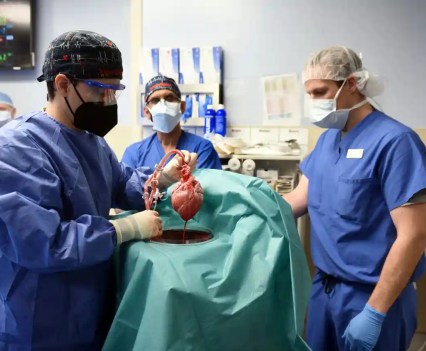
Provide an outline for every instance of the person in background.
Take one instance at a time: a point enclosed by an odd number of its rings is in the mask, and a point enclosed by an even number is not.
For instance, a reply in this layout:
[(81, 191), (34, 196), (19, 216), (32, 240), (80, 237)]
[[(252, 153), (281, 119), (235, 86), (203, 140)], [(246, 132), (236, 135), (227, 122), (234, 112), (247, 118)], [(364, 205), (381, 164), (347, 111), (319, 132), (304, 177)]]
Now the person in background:
[(0, 127), (1, 127), (10, 121), (14, 118), (16, 113), (16, 109), (11, 98), (6, 94), (2, 92), (0, 92)]
[[(116, 246), (133, 239), (145, 239), (162, 234), (162, 224), (157, 212), (144, 208), (143, 185), (147, 177), (143, 169), (132, 169), (121, 164), (103, 138), (117, 123), (117, 97), (125, 87), (121, 82), (123, 69), (120, 51), (112, 41), (97, 33), (86, 31), (71, 31), (60, 35), (51, 42), (46, 52), (42, 75), (38, 80), (47, 82), (48, 100), (46, 109), (19, 117), (0, 130), (0, 350), (31, 350), (92, 351), (101, 349), (114, 309), (114, 296), (111, 286), (111, 257)], [(164, 170), (159, 180), (159, 187), (163, 189), (179, 178), (182, 164), (181, 158), (174, 158)], [(109, 211), (113, 204), (122, 208), (141, 211), (124, 218), (109, 221)], [(195, 169), (196, 156), (184, 150), (186, 162)]]
[(179, 123), (182, 114), (185, 110), (185, 101), (181, 101), (181, 93), (177, 84), (173, 79), (162, 75), (159, 75), (148, 81), (145, 88), (145, 102), (144, 115), (153, 122), (153, 129), (155, 133), (141, 141), (131, 145), (125, 150), (122, 160), (125, 164), (134, 168), (142, 166), (149, 167), (153, 172), (155, 165), (159, 163), (166, 153), (174, 149), (184, 149), (192, 152), (196, 152), (198, 156), (197, 168), (203, 168), (222, 169), (219, 157), (211, 142), (199, 136), (182, 130)]
[(304, 87), (310, 99), (311, 121), (317, 126), (328, 129), (320, 137), (314, 149), (300, 165), (303, 175), (296, 189), (284, 196), (296, 217), (308, 212), (311, 220), (311, 254), (317, 271), (314, 277), (307, 317), (307, 342), (313, 350), (379, 350), (394, 351), (407, 350), (416, 329), (417, 315), (417, 293), (413, 283), (425, 272), (426, 222), (426, 148), (416, 133), (406, 126), (373, 107), (367, 98), (377, 95), (380, 91), (377, 78), (364, 68), (358, 55), (351, 49), (344, 47), (330, 47), (315, 54), (306, 64), (303, 74)]

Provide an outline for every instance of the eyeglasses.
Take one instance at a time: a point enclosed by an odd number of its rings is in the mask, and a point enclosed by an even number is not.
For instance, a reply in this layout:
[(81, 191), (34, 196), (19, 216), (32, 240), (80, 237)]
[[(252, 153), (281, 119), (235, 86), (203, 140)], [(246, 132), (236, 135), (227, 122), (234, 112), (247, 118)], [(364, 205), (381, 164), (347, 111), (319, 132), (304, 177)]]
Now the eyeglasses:
[(168, 95), (168, 96), (160, 98), (153, 98), (146, 102), (147, 105), (151, 105), (152, 106), (156, 105), (162, 100), (166, 102), (173, 103), (179, 103), (181, 100), (177, 97), (173, 95)]
[(123, 90), (125, 89), (125, 85), (121, 84), (107, 84), (92, 80), (76, 79), (72, 79), (73, 82), (81, 82), (87, 85), (91, 89), (85, 94), (88, 101), (97, 102), (102, 102), (106, 104), (111, 104), (115, 103), (118, 98)]

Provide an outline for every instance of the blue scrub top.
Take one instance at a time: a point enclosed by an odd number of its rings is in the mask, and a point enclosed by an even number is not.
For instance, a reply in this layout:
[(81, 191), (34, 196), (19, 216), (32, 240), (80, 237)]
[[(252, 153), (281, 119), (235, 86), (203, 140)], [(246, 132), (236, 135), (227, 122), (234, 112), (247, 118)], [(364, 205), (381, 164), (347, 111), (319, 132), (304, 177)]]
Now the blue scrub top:
[(142, 186), (146, 176), (142, 170), (133, 170), (120, 164), (104, 140), (88, 132), (71, 130), (56, 121), (43, 112), (38, 112), (13, 120), (0, 130), (0, 350), (99, 350), (103, 341), (103, 324), (106, 320), (105, 311), (113, 308), (113, 304), (108, 304), (108, 289), (111, 283), (110, 258), (116, 245), (116, 233), (108, 218), (110, 208), (115, 205), (125, 209), (143, 209)]
[[(122, 160), (123, 163), (134, 168), (139, 167), (149, 167), (152, 172), (154, 171), (155, 165), (159, 163), (165, 154), (164, 150), (157, 136), (157, 133), (154, 134), (137, 143), (130, 145), (125, 151)], [(182, 132), (176, 147), (179, 150), (186, 150), (190, 152), (198, 153), (197, 168), (222, 169), (220, 159), (211, 142), (201, 137), (194, 134), (183, 131)]]
[[(341, 131), (334, 129), (326, 130), (321, 136), (314, 150), (300, 165), (301, 170), (309, 180), (308, 197), (308, 210), (311, 221), (311, 251), (314, 264), (321, 271), (347, 281), (375, 284), (378, 280), (387, 255), (396, 238), (396, 230), (390, 215), (390, 211), (406, 203), (415, 194), (426, 187), (426, 148), (416, 133), (397, 121), (378, 111), (374, 111), (357, 125), (341, 140)], [(412, 278), (413, 282), (425, 271), (425, 260), (423, 256)]]

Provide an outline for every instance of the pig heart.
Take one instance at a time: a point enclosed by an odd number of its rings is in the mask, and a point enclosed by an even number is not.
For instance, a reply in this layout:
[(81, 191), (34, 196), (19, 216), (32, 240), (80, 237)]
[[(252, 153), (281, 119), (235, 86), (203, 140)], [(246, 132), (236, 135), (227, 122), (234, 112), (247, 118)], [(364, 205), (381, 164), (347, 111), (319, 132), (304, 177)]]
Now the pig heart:
[(171, 200), (172, 206), (184, 221), (187, 221), (193, 218), (200, 209), (202, 205), (204, 195), (203, 190), (200, 184), (192, 175), (188, 166), (184, 164), (182, 171), (182, 177), (173, 191), (171, 196)]

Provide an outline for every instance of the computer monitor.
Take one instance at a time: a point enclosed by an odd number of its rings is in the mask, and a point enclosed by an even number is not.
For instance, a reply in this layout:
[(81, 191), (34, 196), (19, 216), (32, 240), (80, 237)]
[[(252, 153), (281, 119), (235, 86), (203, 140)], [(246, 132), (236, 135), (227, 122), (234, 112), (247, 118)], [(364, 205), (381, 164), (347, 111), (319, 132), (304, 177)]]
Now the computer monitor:
[(35, 64), (34, 51), (34, 0), (0, 0), (0, 70), (10, 70), (33, 69)]

